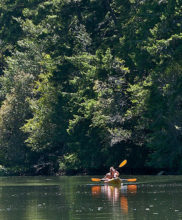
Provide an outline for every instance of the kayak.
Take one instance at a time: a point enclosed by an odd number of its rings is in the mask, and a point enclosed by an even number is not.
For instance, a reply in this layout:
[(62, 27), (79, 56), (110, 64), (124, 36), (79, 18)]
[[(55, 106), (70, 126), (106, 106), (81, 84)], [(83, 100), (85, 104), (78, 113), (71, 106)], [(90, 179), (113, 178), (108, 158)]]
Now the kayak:
[(117, 178), (107, 179), (101, 178), (103, 179), (97, 178), (91, 178), (92, 181), (97, 182), (103, 181), (105, 184), (119, 186), (124, 183), (131, 182), (136, 182), (137, 180), (136, 178), (130, 179), (120, 179), (118, 176)]
[(104, 183), (105, 183), (109, 185), (117, 185), (118, 186), (119, 185), (120, 186), (122, 182), (123, 181), (119, 178), (112, 178), (114, 179), (109, 179), (104, 181)]

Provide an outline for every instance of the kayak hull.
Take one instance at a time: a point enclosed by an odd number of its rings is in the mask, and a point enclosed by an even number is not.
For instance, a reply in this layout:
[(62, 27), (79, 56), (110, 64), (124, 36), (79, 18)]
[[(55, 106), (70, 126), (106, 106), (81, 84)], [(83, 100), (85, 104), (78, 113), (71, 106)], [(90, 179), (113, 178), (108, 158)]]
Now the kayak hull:
[(114, 179), (109, 179), (104, 181), (104, 183), (108, 184), (109, 185), (115, 185), (120, 186), (122, 182), (123, 181), (119, 178), (112, 178)]

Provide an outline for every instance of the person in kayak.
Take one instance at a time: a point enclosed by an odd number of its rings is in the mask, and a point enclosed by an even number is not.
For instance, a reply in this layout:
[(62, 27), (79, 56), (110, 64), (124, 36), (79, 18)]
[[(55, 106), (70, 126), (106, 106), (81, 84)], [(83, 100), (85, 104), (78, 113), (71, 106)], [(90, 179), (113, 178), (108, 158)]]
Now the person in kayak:
[(120, 174), (119, 173), (116, 169), (113, 168), (115, 167), (110, 167), (110, 172), (105, 175), (104, 179), (107, 179), (105, 180), (110, 179), (111, 179), (119, 177)]

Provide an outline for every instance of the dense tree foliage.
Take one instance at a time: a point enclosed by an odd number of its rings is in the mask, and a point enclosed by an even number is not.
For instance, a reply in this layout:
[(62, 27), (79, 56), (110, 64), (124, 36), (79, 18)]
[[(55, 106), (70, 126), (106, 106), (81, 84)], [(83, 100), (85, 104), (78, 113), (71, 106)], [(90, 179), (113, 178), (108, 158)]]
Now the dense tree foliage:
[(180, 173), (182, 169), (182, 119), (182, 58), (182, 0), (123, 0), (38, 0), (14, 1), (2, 0), (0, 4), (0, 105), (0, 164), (11, 170), (21, 173), (28, 172), (34, 174), (38, 173), (51, 174), (58, 172), (74, 170), (90, 171), (94, 169), (103, 169), (112, 165), (117, 166), (124, 158), (128, 159), (128, 169), (160, 169)]

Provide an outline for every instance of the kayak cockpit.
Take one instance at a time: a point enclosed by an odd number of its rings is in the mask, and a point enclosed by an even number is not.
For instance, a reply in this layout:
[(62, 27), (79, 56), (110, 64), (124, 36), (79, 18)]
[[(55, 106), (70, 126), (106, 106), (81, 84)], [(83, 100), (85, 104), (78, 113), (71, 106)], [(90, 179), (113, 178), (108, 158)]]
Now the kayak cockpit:
[(104, 184), (105, 183), (109, 185), (118, 185), (116, 186), (121, 185), (122, 181), (121, 179), (117, 177), (118, 178), (115, 178), (104, 180)]

